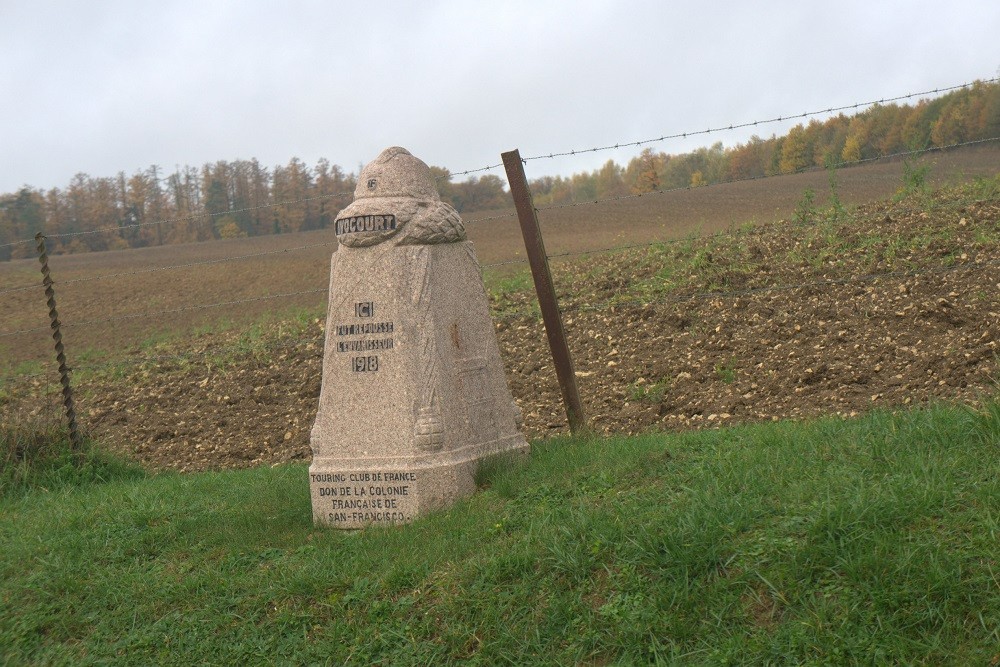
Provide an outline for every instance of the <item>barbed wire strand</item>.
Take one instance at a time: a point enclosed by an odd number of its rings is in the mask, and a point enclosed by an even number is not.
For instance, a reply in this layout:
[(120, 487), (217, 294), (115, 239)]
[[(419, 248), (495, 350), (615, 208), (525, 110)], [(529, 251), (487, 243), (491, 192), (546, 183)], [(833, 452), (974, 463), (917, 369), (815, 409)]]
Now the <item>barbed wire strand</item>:
[(41, 280), (40, 282), (28, 285), (24, 285), (16, 287), (11, 288), (7, 288), (0, 290), (0, 295), (28, 290), (43, 287)]
[(508, 218), (517, 218), (517, 212), (510, 212), (510, 213), (495, 215), (487, 217), (481, 218), (474, 218), (463, 222), (467, 225), (479, 223), (496, 220)]
[(35, 242), (33, 238), (31, 239), (24, 239), (11, 242), (0, 244), (0, 248), (12, 247), (18, 245)]
[[(111, 232), (117, 232), (151, 226), (169, 224), (204, 218), (210, 218), (285, 206), (319, 200), (353, 196), (353, 192), (343, 192), (315, 196), (266, 204), (238, 209), (234, 209), (213, 213), (197, 213), (175, 218), (113, 226), (75, 232), (65, 232), (46, 235), (46, 238), (65, 238)], [(0, 248), (31, 242), (35, 239), (25, 239), (5, 244), (0, 244)]]
[(471, 169), (453, 173), (450, 172), (442, 176), (440, 176), (435, 180), (439, 182), (443, 180), (450, 180), (455, 177), (473, 174), (492, 170), (503, 166), (503, 163), (497, 163), (499, 164), (489, 165), (482, 167)]
[(520, 264), (527, 264), (529, 263), (527, 258), (515, 258), (512, 259), (484, 264), (481, 265), (481, 268), (488, 268), (492, 267), (513, 265)]
[[(684, 138), (758, 126), (861, 108), (879, 104), (884, 104), (922, 96), (940, 94), (971, 87), (977, 83), (988, 84), (1000, 81), (1000, 76), (988, 79), (981, 80), (919, 92), (909, 93), (888, 98), (850, 104), (819, 110), (779, 116), (774, 118), (736, 123), (707, 129), (669, 134), (665, 134), (659, 137), (635, 141), (624, 142), (583, 149), (571, 149), (566, 151), (545, 153), (529, 157), (521, 158), (524, 162), (625, 148), (660, 142), (671, 139)], [(502, 163), (449, 174), (448, 178), (487, 171), (502, 167)]]
[(63, 286), (100, 280), (144, 274), (191, 267), (225, 263), (229, 262), (294, 252), (326, 246), (337, 245), (336, 240), (322, 243), (309, 244), (295, 247), (249, 254), (163, 266), (124, 272), (105, 274), (81, 278), (59, 281), (52, 283)]
[[(275, 299), (328, 292), (328, 288), (324, 288), (269, 295), (209, 304), (201, 304), (157, 311), (147, 311), (112, 317), (60, 324), (63, 328), (87, 326), (120, 322), (143, 318), (151, 318), (184, 312), (245, 304)], [(50, 330), (48, 326), (9, 332), (0, 332), (0, 337), (7, 337), (21, 335), (27, 333)]]
[[(861, 102), (798, 114), (784, 115), (769, 119), (732, 124), (708, 129), (671, 134), (655, 138), (611, 145), (545, 154), (523, 158), (526, 161), (551, 158), (637, 146), (671, 139), (684, 138), (786, 121), (806, 118), (811, 116), (828, 114), (880, 104), (884, 104), (926, 95), (944, 93), (973, 86), (977, 82), (968, 82), (963, 84), (865, 102)], [(1000, 81), (998, 77), (980, 81), (981, 85)]]
[[(72, 372), (125, 368), (144, 365), (145, 364), (175, 361), (191, 361), (195, 359), (213, 356), (212, 352), (206, 350), (199, 352), (189, 352), (182, 354), (160, 355), (144, 355), (132, 356), (127, 359), (88, 364), (74, 365), (68, 368)], [(325, 334), (308, 338), (301, 338), (291, 341), (286, 341), (279, 344), (265, 344), (262, 349), (270, 351), (292, 348), (311, 343), (323, 342)], [(44, 372), (46, 373), (13, 374), (0, 378), (0, 383), (5, 381), (26, 380), (41, 377), (51, 376), (54, 372)], [(251, 356), (256, 352), (250, 352)]]

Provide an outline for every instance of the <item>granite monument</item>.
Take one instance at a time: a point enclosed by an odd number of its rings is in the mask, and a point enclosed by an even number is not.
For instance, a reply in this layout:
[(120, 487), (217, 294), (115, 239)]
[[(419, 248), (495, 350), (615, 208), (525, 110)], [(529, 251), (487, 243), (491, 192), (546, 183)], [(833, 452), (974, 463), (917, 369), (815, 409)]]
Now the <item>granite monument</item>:
[(474, 477), (479, 462), (487, 456), (525, 454), (529, 447), (519, 430), (520, 415), (507, 386), (477, 260), (458, 212), (440, 199), (428, 166), (401, 147), (388, 148), (361, 171), (353, 202), (338, 215), (334, 226), (340, 246), (333, 255), (319, 409), (311, 434), (313, 459), (309, 472), (314, 523), (349, 529), (376, 524), (405, 523), (430, 510), (442, 508), (476, 491)]

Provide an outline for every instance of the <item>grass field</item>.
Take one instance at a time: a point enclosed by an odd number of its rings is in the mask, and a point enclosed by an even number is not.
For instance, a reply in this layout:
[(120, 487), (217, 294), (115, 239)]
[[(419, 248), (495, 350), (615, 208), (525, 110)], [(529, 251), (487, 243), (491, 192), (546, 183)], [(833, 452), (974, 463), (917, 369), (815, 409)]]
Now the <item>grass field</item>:
[(1000, 659), (1000, 567), (996, 547), (1000, 529), (1000, 406), (990, 401), (980, 409), (940, 406), (893, 414), (878, 411), (861, 419), (772, 424), (689, 434), (586, 440), (561, 439), (534, 446), (530, 462), (514, 469), (496, 462), (481, 473), (482, 492), (450, 509), (405, 526), (346, 533), (313, 528), (303, 464), (217, 473), (149, 475), (105, 459), (93, 457), (86, 477), (36, 459), (30, 474), (6, 478), (0, 505), (0, 662), (7, 664), (535, 664), (996, 664)]

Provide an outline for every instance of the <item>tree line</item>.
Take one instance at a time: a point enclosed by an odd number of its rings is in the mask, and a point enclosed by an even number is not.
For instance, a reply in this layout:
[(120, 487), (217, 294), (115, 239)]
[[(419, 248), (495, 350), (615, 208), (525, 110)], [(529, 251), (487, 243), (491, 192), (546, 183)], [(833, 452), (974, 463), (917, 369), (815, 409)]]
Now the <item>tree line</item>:
[[(66, 188), (38, 189), (26, 187), (13, 194), (0, 196), (0, 245), (31, 238), (38, 230), (48, 235), (69, 234), (49, 239), (50, 253), (71, 253), (121, 249), (322, 229), (331, 225), (337, 213), (351, 201), (357, 176), (321, 158), (313, 168), (294, 157), (287, 165), (268, 168), (255, 159), (207, 164), (200, 169), (185, 167), (168, 174), (155, 165), (126, 177), (123, 171), (113, 178), (76, 174)], [(503, 179), (490, 175), (451, 184), (446, 169), (431, 167), (444, 197), (461, 211), (501, 207), (506, 203)], [(0, 247), (0, 261), (30, 256), (34, 253), (33, 243)]]
[[(32, 237), (37, 232), (71, 235), (52, 239), (50, 250), (57, 253), (107, 250), (321, 229), (331, 225), (338, 211), (350, 202), (357, 176), (322, 158), (312, 167), (293, 157), (287, 165), (268, 168), (255, 160), (220, 161), (197, 168), (186, 166), (168, 174), (156, 165), (128, 176), (96, 177), (78, 173), (65, 188), (40, 189), (28, 187), (0, 197), (0, 260), (29, 256), (33, 251), (31, 244), (3, 245)], [(536, 204), (549, 205), (789, 173), (812, 167), (835, 166), (873, 157), (1000, 136), (1000, 84), (979, 83), (914, 105), (877, 104), (853, 116), (840, 115), (795, 126), (785, 136), (753, 137), (747, 142), (725, 149), (721, 142), (689, 153), (673, 155), (646, 149), (622, 167), (611, 159), (595, 171), (534, 179), (530, 183)], [(503, 178), (490, 174), (455, 182), (445, 168), (431, 167), (443, 199), (464, 213), (511, 206)]]

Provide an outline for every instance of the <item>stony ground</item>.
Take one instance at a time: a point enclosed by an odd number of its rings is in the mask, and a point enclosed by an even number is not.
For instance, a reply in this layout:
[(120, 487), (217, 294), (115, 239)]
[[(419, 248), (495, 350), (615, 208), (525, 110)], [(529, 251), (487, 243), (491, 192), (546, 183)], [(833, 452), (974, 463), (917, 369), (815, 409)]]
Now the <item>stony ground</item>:
[[(598, 433), (707, 427), (828, 414), (851, 416), (875, 408), (891, 408), (942, 399), (973, 402), (997, 388), (997, 340), (1000, 329), (1000, 199), (996, 183), (872, 204), (847, 212), (800, 209), (797, 219), (618, 252), (568, 258), (553, 265), (587, 418)], [(320, 385), (323, 321), (302, 318), (241, 330), (207, 333), (149, 350), (127, 350), (125, 357), (157, 357), (144, 363), (78, 373), (81, 420), (90, 433), (154, 467), (193, 470), (251, 466), (311, 457), (308, 442)], [(527, 436), (535, 438), (567, 431), (543, 329), (530, 291), (519, 289), (492, 296), (496, 327), (511, 390), (524, 411)], [(37, 410), (37, 395), (47, 389), (37, 378), (7, 384), (0, 394), (10, 413)]]

